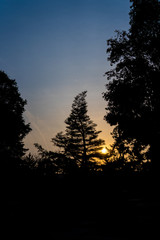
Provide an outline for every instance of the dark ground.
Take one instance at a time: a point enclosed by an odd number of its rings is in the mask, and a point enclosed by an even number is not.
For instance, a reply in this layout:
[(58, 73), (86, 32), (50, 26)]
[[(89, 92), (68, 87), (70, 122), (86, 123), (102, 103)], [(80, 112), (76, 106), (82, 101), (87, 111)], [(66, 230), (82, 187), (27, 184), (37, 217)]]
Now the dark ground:
[(61, 239), (80, 240), (87, 240), (91, 239), (96, 240), (106, 240), (159, 239), (159, 218), (160, 210), (159, 185), (156, 180), (142, 177), (126, 178), (119, 177), (115, 178), (94, 177), (83, 179), (68, 178), (56, 179), (36, 179), (11, 181), (6, 185), (2, 195), (3, 202), (1, 207), (3, 214), (1, 215), (3, 224), (2, 229), (3, 235), (3, 239), (49, 239), (57, 240)]

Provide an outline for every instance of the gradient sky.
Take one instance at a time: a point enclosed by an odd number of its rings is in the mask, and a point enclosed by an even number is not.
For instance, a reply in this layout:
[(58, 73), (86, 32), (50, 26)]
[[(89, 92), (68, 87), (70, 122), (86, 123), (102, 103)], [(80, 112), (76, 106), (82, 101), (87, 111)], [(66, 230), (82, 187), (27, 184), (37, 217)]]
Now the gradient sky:
[(33, 154), (35, 150), (33, 144), (37, 142), (47, 149), (53, 149), (51, 139), (56, 133), (65, 129), (64, 120), (70, 115), (71, 106), (75, 96), (82, 91), (87, 90), (88, 113), (92, 120), (98, 125), (96, 130), (102, 130), (100, 137), (105, 139), (107, 147), (112, 141), (112, 137), (110, 136), (111, 128), (104, 120), (106, 102), (102, 99), (102, 94), (105, 90), (106, 79), (103, 75), (110, 67), (107, 61), (106, 49), (107, 47), (106, 40), (114, 36), (115, 29), (122, 30), (127, 30), (129, 27), (129, 16), (130, 4), (129, 0), (0, 0), (0, 70), (5, 71), (10, 78), (16, 79), (22, 98), (27, 100), (26, 111), (24, 115), (27, 123), (31, 123), (32, 132), (25, 139), (26, 146)]

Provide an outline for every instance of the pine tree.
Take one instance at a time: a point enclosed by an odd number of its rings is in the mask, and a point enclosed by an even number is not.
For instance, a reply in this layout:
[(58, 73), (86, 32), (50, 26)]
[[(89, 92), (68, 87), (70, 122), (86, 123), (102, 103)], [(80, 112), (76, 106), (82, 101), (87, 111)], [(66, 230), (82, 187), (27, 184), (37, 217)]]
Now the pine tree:
[(104, 140), (98, 138), (98, 136), (101, 131), (97, 131), (96, 128), (97, 125), (93, 122), (87, 114), (88, 110), (87, 109), (87, 104), (86, 99), (87, 92), (85, 91), (76, 96), (72, 105), (70, 116), (65, 120), (66, 128), (65, 134), (61, 132), (56, 135), (57, 136), (51, 140), (57, 147), (61, 148), (61, 153), (71, 160), (76, 162), (77, 166), (82, 169), (89, 170), (93, 169), (96, 165), (96, 158), (100, 156), (100, 151), (102, 148), (103, 143), (104, 145)]

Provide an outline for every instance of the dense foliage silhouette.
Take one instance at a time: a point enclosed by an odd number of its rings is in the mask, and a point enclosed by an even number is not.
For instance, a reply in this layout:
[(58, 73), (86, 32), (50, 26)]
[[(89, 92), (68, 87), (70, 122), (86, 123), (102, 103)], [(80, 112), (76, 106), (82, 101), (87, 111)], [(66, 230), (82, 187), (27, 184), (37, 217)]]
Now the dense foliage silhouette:
[[(139, 158), (142, 164), (145, 160), (151, 161), (153, 171), (159, 171), (160, 162), (158, 158), (159, 154), (160, 132), (160, 53), (160, 47), (159, 43), (160, 39), (160, 4), (158, 0), (145, 0), (139, 1), (133, 0), (132, 3), (130, 13), (130, 28), (128, 32), (124, 31), (116, 31), (116, 35), (115, 38), (109, 39), (107, 51), (108, 55), (108, 59), (113, 67), (110, 71), (106, 72), (108, 82), (106, 86), (107, 90), (104, 94), (104, 98), (107, 102), (107, 113), (105, 117), (106, 120), (110, 125), (115, 126), (116, 130), (113, 134), (114, 136), (116, 131), (116, 143), (123, 143), (124, 153), (127, 149), (129, 144), (136, 159)], [(145, 151), (145, 158), (143, 155)]]
[(29, 124), (26, 124), (23, 117), (23, 112), (25, 111), (24, 107), (26, 104), (26, 100), (23, 100), (19, 93), (16, 81), (9, 78), (6, 73), (0, 70), (0, 107), (1, 111), (0, 124), (0, 151), (1, 167), (3, 168), (3, 172), (11, 174), (15, 174), (15, 167), (19, 168), (21, 164), (20, 161), (23, 155), (25, 154), (26, 150), (24, 147), (23, 139), (31, 130)]
[(105, 157), (105, 163), (102, 167), (103, 169), (103, 173), (111, 176), (112, 175), (122, 175), (126, 176), (138, 174), (148, 174), (149, 172), (150, 167), (151, 163), (148, 159), (148, 153), (146, 150), (146, 146), (140, 145), (138, 141), (135, 139), (131, 140), (125, 139), (123, 138), (123, 134), (118, 127), (115, 127), (112, 133), (113, 139), (114, 141), (107, 150), (107, 153)]

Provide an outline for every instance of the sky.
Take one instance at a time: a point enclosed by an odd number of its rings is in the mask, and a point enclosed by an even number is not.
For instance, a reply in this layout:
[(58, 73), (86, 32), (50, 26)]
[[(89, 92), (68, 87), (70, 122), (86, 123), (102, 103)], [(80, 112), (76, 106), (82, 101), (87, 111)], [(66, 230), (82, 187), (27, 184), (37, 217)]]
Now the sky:
[(26, 110), (24, 116), (26, 123), (30, 123), (32, 130), (24, 140), (26, 146), (31, 153), (37, 153), (33, 143), (38, 143), (48, 150), (54, 150), (51, 140), (58, 132), (66, 130), (64, 122), (69, 115), (71, 110), (71, 106), (76, 95), (87, 89), (88, 116), (97, 124), (97, 129), (102, 131), (100, 137), (104, 139), (108, 147), (113, 141), (111, 134), (112, 129), (104, 119), (106, 103), (101, 94), (106, 91), (105, 85), (107, 81), (104, 73), (111, 68), (107, 58), (106, 50), (107, 48), (107, 39), (111, 38), (115, 36), (115, 30), (128, 30), (129, 26), (129, 22), (130, 0), (0, 0), (0, 70), (4, 70), (10, 78), (16, 80), (22, 98), (27, 100)]

